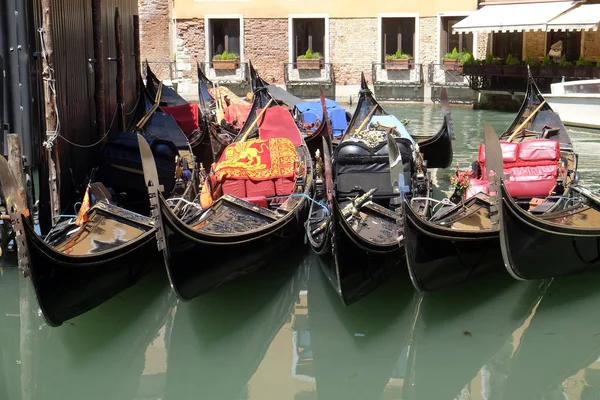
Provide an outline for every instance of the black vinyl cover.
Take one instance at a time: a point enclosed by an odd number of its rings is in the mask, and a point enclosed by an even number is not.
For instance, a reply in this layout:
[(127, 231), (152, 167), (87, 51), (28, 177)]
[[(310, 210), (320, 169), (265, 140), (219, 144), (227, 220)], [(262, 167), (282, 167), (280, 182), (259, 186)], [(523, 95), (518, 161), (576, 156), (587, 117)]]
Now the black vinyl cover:
[[(143, 171), (137, 138), (136, 134), (131, 132), (123, 132), (118, 134), (104, 146), (100, 168), (101, 181), (107, 186), (120, 191), (146, 193), (147, 189), (143, 177)], [(165, 193), (169, 194), (173, 189), (175, 182), (175, 158), (179, 153), (176, 147), (172, 142), (147, 135), (143, 135), (152, 150), (157, 168), (160, 184), (164, 185)]]
[[(353, 197), (371, 189), (379, 188), (372, 198), (376, 199), (389, 198), (394, 196), (389, 173), (389, 159), (387, 146), (385, 142), (375, 148), (371, 148), (361, 142), (345, 141), (338, 146), (335, 151), (336, 157), (335, 165), (336, 177), (336, 191), (338, 195)], [(408, 139), (396, 138), (402, 157), (403, 165), (405, 174), (410, 176), (413, 172), (413, 162), (412, 143)]]

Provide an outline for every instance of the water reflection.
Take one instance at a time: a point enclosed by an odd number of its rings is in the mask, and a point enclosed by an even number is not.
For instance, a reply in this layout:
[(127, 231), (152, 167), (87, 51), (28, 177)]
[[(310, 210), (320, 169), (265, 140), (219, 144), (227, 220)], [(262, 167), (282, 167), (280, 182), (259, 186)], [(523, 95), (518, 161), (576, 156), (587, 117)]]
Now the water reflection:
[(467, 398), (492, 398), (491, 393), (502, 392), (502, 366), (510, 358), (527, 322), (541, 298), (545, 285), (538, 282), (517, 282), (503, 273), (485, 278), (470, 286), (468, 291), (463, 288), (452, 288), (446, 291), (423, 294), (414, 334), (414, 345), (410, 369), (411, 373), (409, 389), (405, 394), (407, 399), (451, 399), (467, 395)]
[(239, 280), (187, 303), (179, 303), (167, 347), (168, 363), (165, 400), (195, 398), (220, 399), (246, 399), (251, 397), (247, 384), (264, 358), (266, 352), (274, 338), (291, 315), (306, 275), (305, 266), (301, 261), (305, 252), (295, 248), (292, 253), (247, 278)]
[(538, 399), (596, 399), (600, 397), (600, 321), (597, 317), (600, 300), (600, 274), (556, 279), (552, 282), (523, 338), (522, 343), (516, 354), (516, 358), (507, 380), (507, 387), (503, 399), (519, 398)]
[(312, 256), (308, 284), (308, 300), (310, 343), (314, 358), (314, 375), (316, 382), (316, 396), (302, 398), (337, 399), (362, 399), (395, 398), (402, 392), (410, 334), (414, 322), (416, 307), (416, 296), (408, 279), (401, 279), (397, 276), (375, 292), (349, 307), (343, 305), (318, 266), (320, 259), (316, 256)]
[(2, 281), (1, 293), (17, 300), (9, 303), (11, 309), (5, 309), (7, 302), (1, 298), (3, 308), (0, 317), (3, 362), (14, 373), (3, 376), (13, 384), (8, 386), (8, 393), (1, 399), (115, 399), (130, 400), (136, 398), (142, 375), (147, 371), (148, 351), (157, 336), (164, 334), (164, 327), (175, 304), (175, 298), (169, 289), (164, 274), (156, 269), (142, 283), (124, 292), (112, 300), (58, 328), (47, 327), (37, 310), (19, 309), (19, 289), (26, 290), (33, 305), (35, 300), (22, 280), (20, 285), (16, 270), (12, 270)]

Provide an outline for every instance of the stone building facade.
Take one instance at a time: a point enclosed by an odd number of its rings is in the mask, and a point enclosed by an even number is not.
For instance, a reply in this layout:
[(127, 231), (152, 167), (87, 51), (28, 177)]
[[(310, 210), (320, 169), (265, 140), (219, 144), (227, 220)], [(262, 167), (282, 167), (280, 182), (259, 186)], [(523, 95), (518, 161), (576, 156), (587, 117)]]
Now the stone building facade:
[[(373, 0), (369, 5), (353, 0), (341, 7), (336, 1), (320, 4), (317, 11), (324, 14), (304, 14), (306, 4), (268, 0), (231, 1), (220, 3), (196, 0), (139, 0), (141, 20), (142, 58), (155, 63), (169, 61), (176, 63), (177, 79), (197, 82), (196, 62), (212, 81), (244, 79), (243, 64), (250, 61), (265, 80), (271, 83), (284, 85), (293, 71), (296, 78), (304, 76), (296, 71), (296, 57), (305, 51), (305, 45), (296, 30), (296, 20), (321, 19), (325, 27), (324, 42), (319, 50), (323, 53), (322, 73), (304, 73), (314, 79), (313, 83), (328, 82), (340, 86), (357, 87), (362, 71), (371, 82), (377, 78), (371, 75), (375, 64), (382, 64), (386, 53), (394, 53), (396, 41), (405, 45), (403, 52), (411, 52), (415, 64), (422, 65), (440, 63), (440, 17), (447, 11), (464, 17), (477, 8), (477, 0), (458, 0), (443, 10), (437, 9), (439, 1), (413, 1), (391, 5), (385, 0)], [(215, 32), (223, 33), (210, 24), (225, 20), (239, 20), (240, 29), (231, 31), (227, 40), (234, 36), (234, 48), (239, 50), (239, 70), (229, 73), (213, 70), (212, 59), (216, 53)], [(400, 25), (407, 23), (411, 28), (389, 33), (384, 26), (387, 20), (396, 19)], [(313, 44), (321, 39), (313, 37)], [(422, 86), (424, 82), (413, 82)]]

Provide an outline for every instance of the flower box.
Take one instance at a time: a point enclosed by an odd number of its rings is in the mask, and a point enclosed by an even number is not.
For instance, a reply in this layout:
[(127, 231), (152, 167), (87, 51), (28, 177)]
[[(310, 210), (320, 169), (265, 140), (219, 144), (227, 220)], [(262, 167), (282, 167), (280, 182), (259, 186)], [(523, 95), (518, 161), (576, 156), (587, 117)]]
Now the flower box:
[(386, 59), (385, 62), (385, 69), (390, 70), (405, 70), (414, 69), (414, 58), (410, 57), (412, 58), (398, 59)]
[(463, 67), (461, 63), (462, 61), (458, 59), (444, 59), (442, 62), (442, 69), (446, 71), (457, 71), (462, 74), (463, 68)]
[(212, 60), (212, 64), (214, 69), (217, 70), (234, 70), (238, 68), (239, 64), (239, 59), (235, 59), (233, 60)]
[(504, 75), (511, 76), (525, 76), (527, 73), (527, 66), (523, 65), (504, 65), (503, 67)]
[(573, 75), (574, 77), (593, 78), (594, 76), (594, 72), (596, 68), (592, 66), (588, 67), (587, 66), (585, 67), (574, 67), (573, 71)]
[(296, 61), (296, 68), (299, 70), (318, 70), (322, 69), (323, 63), (323, 58), (297, 58)]

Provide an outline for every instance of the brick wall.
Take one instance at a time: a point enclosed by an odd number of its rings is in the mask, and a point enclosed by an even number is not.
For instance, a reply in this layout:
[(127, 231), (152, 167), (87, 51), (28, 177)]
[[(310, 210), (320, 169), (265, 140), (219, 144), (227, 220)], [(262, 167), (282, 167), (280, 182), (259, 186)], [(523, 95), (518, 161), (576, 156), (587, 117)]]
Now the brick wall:
[(206, 57), (205, 52), (205, 34), (204, 19), (197, 18), (188, 20), (176, 20), (177, 42), (177, 69), (182, 72), (183, 78), (191, 78), (193, 83), (197, 82), (196, 62), (204, 62)]
[(283, 70), (284, 63), (288, 62), (288, 19), (244, 19), (244, 53), (245, 61), (250, 60), (262, 78), (269, 83), (276, 84), (284, 84)]
[(330, 19), (330, 62), (333, 63), (335, 82), (339, 85), (355, 85), (360, 83), (360, 73), (364, 72), (369, 83), (372, 82), (371, 71), (372, 62), (376, 60), (377, 56), (377, 18), (361, 18), (359, 19)]
[(600, 31), (587, 31), (583, 33), (584, 50), (583, 55), (587, 61), (592, 61), (597, 62), (600, 58)]
[(530, 57), (541, 60), (546, 54), (545, 48), (546, 38), (546, 32), (539, 31), (531, 32), (524, 32), (524, 42), (525, 40), (524, 52), (525, 58)]
[(419, 19), (419, 31), (420, 39), (419, 62), (425, 66), (427, 64), (433, 64), (437, 62), (437, 52), (438, 54), (437, 40), (440, 33), (437, 28), (437, 17), (426, 17)]
[(140, 27), (140, 51), (142, 60), (148, 59), (150, 61), (167, 61), (172, 60), (173, 52), (171, 48), (170, 22), (171, 18), (172, 4), (172, 0), (138, 0), (138, 4)]

